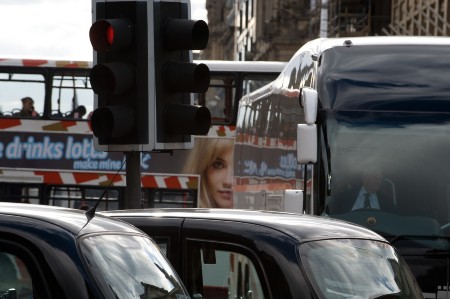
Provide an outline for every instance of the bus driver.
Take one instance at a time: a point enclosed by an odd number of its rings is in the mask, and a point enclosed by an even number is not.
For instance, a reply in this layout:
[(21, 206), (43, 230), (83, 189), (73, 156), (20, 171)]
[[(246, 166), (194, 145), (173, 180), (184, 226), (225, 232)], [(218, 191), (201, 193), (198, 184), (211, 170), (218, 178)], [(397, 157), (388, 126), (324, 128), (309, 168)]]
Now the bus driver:
[(329, 204), (327, 209), (329, 214), (339, 214), (361, 209), (379, 209), (388, 212), (393, 212), (395, 208), (393, 201), (392, 195), (384, 188), (383, 184), (385, 180), (382, 169), (380, 167), (372, 165), (365, 167), (362, 173), (362, 185), (350, 186), (345, 190), (337, 194)]

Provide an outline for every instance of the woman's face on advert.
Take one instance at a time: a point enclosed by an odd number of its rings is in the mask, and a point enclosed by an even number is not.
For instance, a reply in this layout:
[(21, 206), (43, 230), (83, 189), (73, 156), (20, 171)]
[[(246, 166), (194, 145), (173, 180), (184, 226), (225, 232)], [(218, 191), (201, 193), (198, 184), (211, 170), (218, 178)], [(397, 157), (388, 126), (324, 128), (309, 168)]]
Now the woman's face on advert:
[(233, 203), (231, 186), (232, 184), (233, 160), (233, 153), (232, 149), (225, 151), (214, 160), (208, 167), (206, 172), (207, 176), (208, 190), (209, 188), (210, 195), (216, 204), (220, 208), (231, 208)]

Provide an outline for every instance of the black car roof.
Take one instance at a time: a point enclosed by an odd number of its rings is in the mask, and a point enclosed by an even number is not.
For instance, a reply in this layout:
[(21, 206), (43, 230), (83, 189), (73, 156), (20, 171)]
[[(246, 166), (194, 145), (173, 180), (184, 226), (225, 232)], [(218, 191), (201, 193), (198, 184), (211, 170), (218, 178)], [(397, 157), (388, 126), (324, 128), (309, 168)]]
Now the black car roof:
[(5, 218), (1, 215), (12, 216), (17, 216), (29, 218), (47, 222), (65, 229), (76, 235), (83, 229), (83, 233), (96, 232), (100, 232), (105, 230), (114, 231), (129, 231), (136, 232), (136, 229), (132, 226), (126, 223), (103, 216), (97, 213), (95, 215), (88, 223), (88, 218), (83, 210), (79, 210), (45, 205), (41, 205), (17, 203), (12, 203), (0, 202), (0, 219), (5, 220)]
[(150, 209), (128, 210), (106, 211), (101, 213), (115, 217), (155, 217), (178, 218), (203, 219), (230, 221), (236, 222), (249, 223), (273, 228), (283, 232), (303, 241), (319, 239), (340, 238), (357, 238), (372, 239), (386, 241), (383, 237), (366, 228), (347, 222), (327, 217), (294, 214), (281, 212), (231, 209), (200, 209), (184, 208), (180, 209), (166, 208), (161, 209)]

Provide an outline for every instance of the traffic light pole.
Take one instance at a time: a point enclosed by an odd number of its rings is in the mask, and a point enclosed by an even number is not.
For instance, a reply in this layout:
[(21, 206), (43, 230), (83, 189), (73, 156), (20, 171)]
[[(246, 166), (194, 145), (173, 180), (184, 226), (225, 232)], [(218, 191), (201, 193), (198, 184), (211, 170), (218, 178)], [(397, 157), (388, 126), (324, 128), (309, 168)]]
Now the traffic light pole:
[(132, 151), (130, 152), (126, 152), (126, 186), (126, 194), (125, 209), (141, 209), (141, 173), (140, 156), (140, 152), (136, 151)]

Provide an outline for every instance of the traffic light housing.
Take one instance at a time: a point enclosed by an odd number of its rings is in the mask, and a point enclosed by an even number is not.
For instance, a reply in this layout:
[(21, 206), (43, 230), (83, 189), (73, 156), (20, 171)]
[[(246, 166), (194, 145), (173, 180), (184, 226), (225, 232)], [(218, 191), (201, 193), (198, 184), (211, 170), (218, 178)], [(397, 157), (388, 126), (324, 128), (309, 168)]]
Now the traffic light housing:
[(151, 123), (150, 118), (149, 91), (148, 87), (150, 66), (148, 28), (151, 22), (152, 8), (153, 4), (152, 0), (138, 1), (118, 1), (92, 0), (93, 22), (89, 32), (90, 40), (94, 50), (94, 65), (90, 74), (90, 83), (95, 94), (94, 103), (94, 109), (91, 119), (95, 148), (100, 151), (141, 151), (151, 143), (149, 129)]
[(206, 48), (209, 37), (209, 30), (205, 21), (190, 20), (190, 2), (186, 0), (171, 1), (155, 0), (153, 17), (154, 47), (153, 55), (154, 59), (154, 79), (155, 87), (154, 91), (155, 105), (154, 115), (155, 125), (151, 128), (156, 150), (186, 149), (193, 146), (193, 135), (206, 135), (210, 129), (211, 115), (207, 108), (194, 105), (193, 93), (204, 92), (208, 89), (210, 81), (209, 69), (205, 64), (192, 64), (192, 50), (200, 50)]
[(155, 151), (191, 148), (193, 144), (193, 135), (206, 135), (209, 131), (211, 116), (207, 108), (194, 105), (192, 93), (206, 91), (209, 86), (209, 68), (203, 64), (197, 65), (192, 62), (192, 50), (200, 50), (206, 47), (209, 36), (209, 30), (206, 22), (190, 20), (190, 0), (93, 0), (93, 22), (89, 34), (94, 51), (94, 65), (90, 74), (90, 80), (95, 96), (91, 123), (94, 136), (94, 148), (99, 151)]

